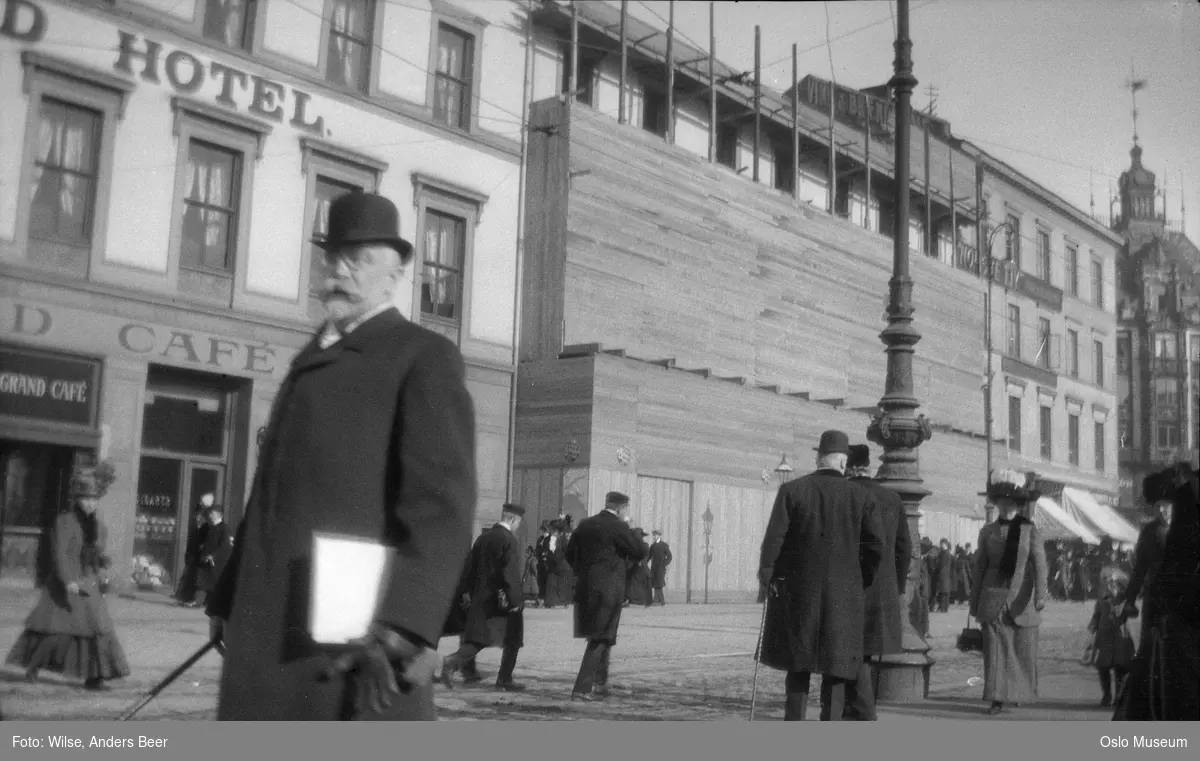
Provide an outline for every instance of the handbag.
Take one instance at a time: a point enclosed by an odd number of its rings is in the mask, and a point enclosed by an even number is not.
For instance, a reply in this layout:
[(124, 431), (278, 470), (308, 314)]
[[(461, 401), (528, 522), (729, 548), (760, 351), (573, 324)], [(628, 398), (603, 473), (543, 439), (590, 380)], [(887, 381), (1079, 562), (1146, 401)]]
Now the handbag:
[(967, 626), (963, 628), (957, 639), (957, 648), (963, 652), (983, 652), (983, 634), (981, 629), (970, 627), (970, 615), (968, 611), (967, 620)]

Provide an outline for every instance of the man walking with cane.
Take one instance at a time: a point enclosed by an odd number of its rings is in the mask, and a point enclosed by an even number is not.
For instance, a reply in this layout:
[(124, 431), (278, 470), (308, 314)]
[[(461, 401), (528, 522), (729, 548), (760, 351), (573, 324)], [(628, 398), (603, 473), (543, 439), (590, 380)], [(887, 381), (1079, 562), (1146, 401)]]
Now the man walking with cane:
[(781, 615), (768, 618), (758, 658), (762, 664), (786, 671), (785, 721), (805, 720), (811, 675), (818, 672), (828, 686), (828, 711), (822, 710), (822, 720), (842, 721), (848, 683), (857, 680), (862, 662), (865, 590), (871, 585), (882, 558), (883, 533), (872, 496), (866, 489), (843, 478), (850, 444), (842, 431), (826, 431), (821, 437), (817, 452), (817, 471), (782, 485), (778, 493), (762, 544), (759, 581), (774, 589)]
[[(224, 641), (226, 652), (219, 693), (218, 720), (434, 720), (432, 679), (440, 661), (436, 649), (469, 546), (476, 496), (474, 407), (465, 385), (463, 359), (452, 342), (405, 319), (393, 305), (394, 293), (405, 280), (414, 249), (399, 235), (398, 209), (388, 200), (375, 194), (350, 193), (332, 201), (324, 249), (326, 277), (322, 298), (329, 319), (294, 360), (277, 396), (260, 450), (255, 479), (230, 559), (208, 602), (213, 640)], [(327, 532), (381, 543), (395, 554), (389, 574), (382, 579), (377, 612), (369, 633), (335, 656), (307, 631), (315, 532)]]

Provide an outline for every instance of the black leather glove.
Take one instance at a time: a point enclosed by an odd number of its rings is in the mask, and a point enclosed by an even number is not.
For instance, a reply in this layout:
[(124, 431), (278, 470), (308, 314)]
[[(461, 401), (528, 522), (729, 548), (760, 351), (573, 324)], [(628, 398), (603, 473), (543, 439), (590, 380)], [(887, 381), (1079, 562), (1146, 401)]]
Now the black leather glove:
[(434, 650), (422, 647), (396, 632), (380, 625), (373, 625), (367, 636), (352, 642), (348, 651), (334, 660), (324, 676), (324, 680), (331, 680), (342, 674), (354, 675), (355, 709), (360, 712), (369, 710), (378, 713), (390, 708), (392, 699), (399, 694), (408, 692), (414, 687), (428, 687), (432, 682), (434, 674), (441, 664), (441, 658)]

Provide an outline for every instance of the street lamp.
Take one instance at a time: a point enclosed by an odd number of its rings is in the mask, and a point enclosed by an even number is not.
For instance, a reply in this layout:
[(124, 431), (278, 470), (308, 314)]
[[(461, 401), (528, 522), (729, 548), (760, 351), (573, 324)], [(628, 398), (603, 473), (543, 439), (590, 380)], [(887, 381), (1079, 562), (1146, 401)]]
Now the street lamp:
[[(988, 236), (985, 251), (987, 256), (985, 296), (984, 304), (985, 314), (985, 340), (986, 362), (985, 397), (986, 470), (984, 477), (985, 481), (990, 477), (993, 466), (993, 359), (992, 332), (992, 285), (994, 278), (995, 260), (991, 255), (993, 239), (1002, 230), (1007, 230), (1011, 236), (1017, 233), (1007, 221), (997, 226)], [(1005, 261), (1011, 261), (1007, 255)]]
[(704, 537), (705, 541), (704, 564), (705, 569), (704, 592), (704, 604), (708, 604), (709, 580), (709, 568), (712, 561), (711, 546), (711, 537), (714, 519), (715, 517), (711, 511), (710, 506), (706, 505), (706, 510), (702, 516)]
[[(879, 334), (888, 354), (885, 392), (878, 405), (882, 413), (873, 418), (867, 432), (868, 439), (884, 448), (877, 479), (898, 494), (904, 505), (912, 543), (919, 556), (919, 503), (931, 493), (921, 485), (917, 448), (933, 434), (927, 418), (914, 412), (920, 405), (914, 394), (912, 364), (915, 344), (922, 338), (913, 324), (912, 280), (909, 274), (909, 254), (911, 94), (917, 82), (912, 73), (911, 42), (909, 35), (909, 0), (898, 0), (894, 74), (889, 84), (895, 94), (895, 224), (893, 240), (893, 271), (887, 315), (888, 326)], [(927, 656), (930, 648), (912, 621), (912, 598), (920, 582), (918, 559), (911, 563), (903, 608), (909, 614), (902, 616), (902, 653), (883, 655), (875, 666), (878, 670), (877, 699), (881, 702), (913, 702), (927, 698), (932, 659)]]
[(775, 468), (775, 472), (779, 480), (781, 486), (786, 483), (794, 471), (794, 469), (788, 462), (785, 454), (784, 454), (779, 465)]

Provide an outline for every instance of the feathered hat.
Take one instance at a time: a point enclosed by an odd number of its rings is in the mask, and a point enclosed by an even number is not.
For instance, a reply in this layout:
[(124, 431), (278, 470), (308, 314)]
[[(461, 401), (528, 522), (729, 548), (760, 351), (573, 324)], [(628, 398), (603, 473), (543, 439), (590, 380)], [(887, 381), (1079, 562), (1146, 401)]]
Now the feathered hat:
[(115, 478), (115, 467), (107, 460), (94, 465), (78, 466), (73, 469), (69, 494), (73, 498), (102, 498)]
[(1147, 504), (1152, 505), (1160, 501), (1173, 499), (1176, 489), (1175, 484), (1176, 468), (1170, 468), (1157, 473), (1149, 474), (1142, 481), (1142, 497)]
[(1010, 499), (1020, 502), (1035, 502), (1041, 497), (1041, 493), (1034, 486), (1034, 473), (1024, 474), (1013, 469), (991, 470), (988, 481), (986, 491), (978, 494), (993, 500), (1004, 498)]

